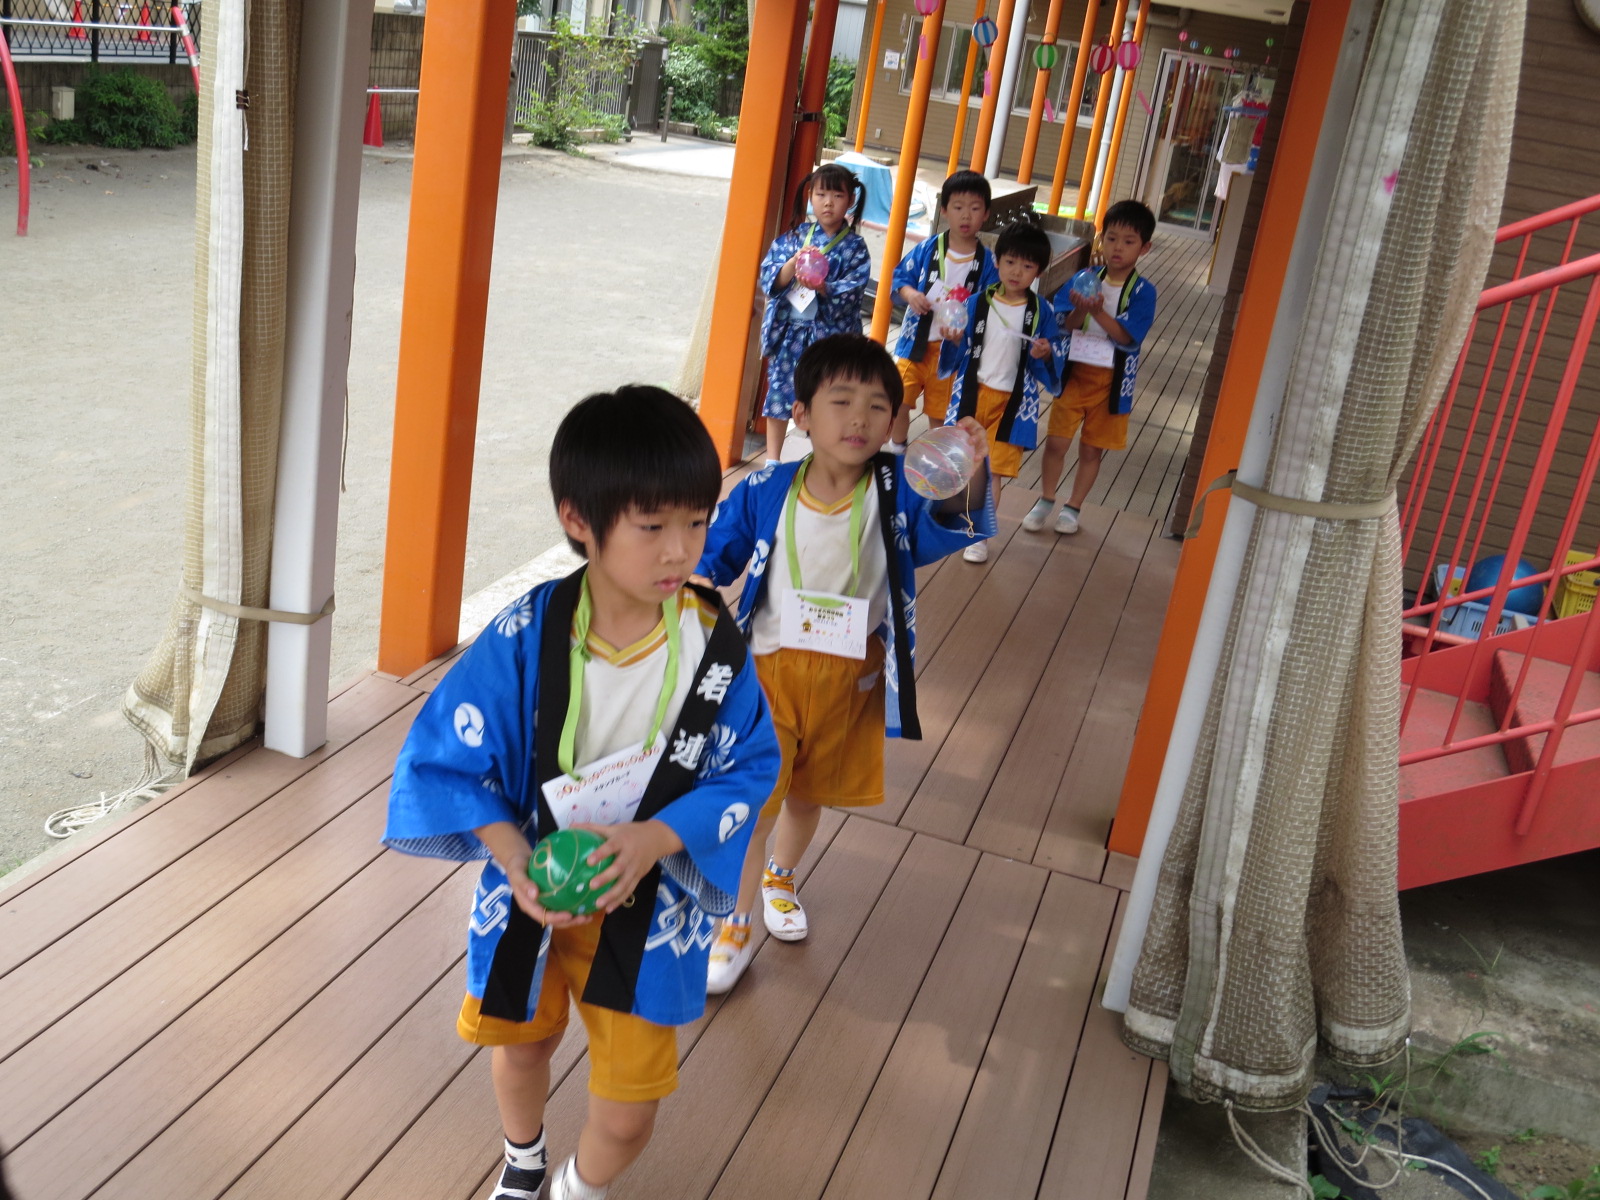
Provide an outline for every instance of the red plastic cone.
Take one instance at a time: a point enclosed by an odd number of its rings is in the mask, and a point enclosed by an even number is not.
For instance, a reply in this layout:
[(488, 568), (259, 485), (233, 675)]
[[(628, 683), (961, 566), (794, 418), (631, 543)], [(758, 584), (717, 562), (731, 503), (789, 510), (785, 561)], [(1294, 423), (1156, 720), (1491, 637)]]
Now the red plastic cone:
[(81, 0), (74, 0), (72, 14), (73, 23), (68, 32), (68, 37), (72, 39), (85, 39), (87, 35), (81, 26), (83, 15)]
[(363, 139), (364, 145), (380, 148), (384, 145), (380, 101), (379, 96), (375, 93), (369, 96), (369, 105), (366, 119)]
[(139, 24), (145, 28), (141, 28), (137, 35), (137, 41), (146, 43), (151, 41), (151, 34), (148, 28), (150, 24), (150, 11), (148, 4), (141, 5)]

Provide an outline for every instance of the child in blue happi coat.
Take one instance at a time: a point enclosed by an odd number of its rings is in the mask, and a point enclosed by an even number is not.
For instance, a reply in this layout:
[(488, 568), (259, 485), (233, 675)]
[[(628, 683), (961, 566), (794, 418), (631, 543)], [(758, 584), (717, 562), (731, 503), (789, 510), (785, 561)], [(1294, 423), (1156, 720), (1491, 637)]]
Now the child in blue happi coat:
[[(796, 191), (792, 227), (773, 242), (760, 266), (759, 283), (767, 299), (761, 332), (761, 348), (767, 364), (767, 391), (763, 409), (766, 425), (767, 462), (779, 461), (795, 399), (794, 371), (801, 354), (815, 341), (836, 333), (861, 331), (860, 301), (870, 277), (870, 253), (865, 242), (855, 230), (865, 203), (865, 187), (848, 169), (829, 162), (807, 177)], [(808, 247), (825, 254), (828, 265), (826, 280), (813, 290), (796, 279), (797, 257)], [(813, 219), (806, 219), (808, 205)]]
[[(551, 1181), (551, 1200), (592, 1200), (635, 1159), (649, 1141), (659, 1100), (677, 1086), (676, 1027), (702, 1014), (715, 918), (732, 911), (755, 818), (778, 777), (779, 755), (769, 713), (740, 629), (714, 592), (685, 583), (701, 555), (721, 480), (718, 454), (696, 415), (680, 400), (657, 388), (631, 387), (581, 401), (561, 422), (550, 451), (550, 479), (561, 525), (587, 565), (565, 579), (540, 585), (502, 611), (444, 678), (417, 717), (395, 768), (385, 842), (407, 853), (485, 861), (469, 922), (466, 995), (456, 1026), (464, 1040), (493, 1047), (493, 1079), (507, 1143), (495, 1200), (526, 1200), (539, 1195), (546, 1171), (543, 1118), (552, 1058), (575, 1002), (588, 1034), (590, 1110), (578, 1144)], [(589, 863), (611, 862), (591, 883), (592, 916), (547, 911), (528, 872), (532, 844), (558, 828), (591, 829), (606, 839)]]
[[(884, 736), (918, 738), (914, 666), (916, 569), (995, 534), (994, 515), (982, 466), (963, 493), (936, 504), (908, 488), (903, 457), (881, 452), (904, 392), (895, 361), (882, 346), (858, 333), (823, 338), (806, 350), (795, 371), (795, 419), (810, 435), (812, 452), (804, 461), (770, 465), (740, 482), (717, 510), (697, 573), (722, 586), (746, 573), (738, 615), (769, 702), (782, 755), (779, 778), (764, 806), (746, 860), (737, 902), (712, 951), (708, 988), (715, 993), (730, 990), (751, 960), (750, 917), (759, 898), (767, 928), (779, 941), (798, 941), (808, 934), (807, 916), (796, 895), (795, 869), (816, 831), (822, 806), (859, 807), (883, 802)], [(977, 423), (962, 422), (973, 454), (982, 461), (987, 444)], [(765, 856), (767, 835), (777, 828), (771, 859)]]

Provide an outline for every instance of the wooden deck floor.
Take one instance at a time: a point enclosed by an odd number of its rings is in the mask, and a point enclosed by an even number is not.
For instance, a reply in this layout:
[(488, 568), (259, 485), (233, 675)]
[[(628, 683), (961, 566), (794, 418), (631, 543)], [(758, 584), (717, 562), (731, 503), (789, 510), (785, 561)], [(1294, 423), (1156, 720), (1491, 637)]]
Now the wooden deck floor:
[[(1175, 312), (1147, 363), (1136, 449), (1103, 485), (1120, 506), (1091, 505), (1077, 538), (1019, 532), (1024, 489), (1008, 491), (992, 559), (981, 567), (950, 559), (924, 572), (919, 610), (919, 682), (925, 741), (890, 745), (888, 802), (868, 815), (828, 816), (800, 876), (814, 934), (797, 946), (766, 942), (741, 985), (679, 1036), (683, 1086), (663, 1107), (654, 1143), (613, 1196), (741, 1200), (771, 1193), (836, 1200), (983, 1196), (1126, 1200), (1146, 1194), (1166, 1071), (1121, 1046), (1115, 1018), (1095, 1004), (1132, 866), (1103, 849), (1178, 553), (1159, 533), (1194, 398), (1156, 379), (1193, 378), (1199, 355)], [(262, 1197), (459, 1200), (487, 1195), (500, 1141), (485, 1055), (455, 1038), (464, 932), (476, 868), (402, 857), (379, 847), (390, 767), (411, 719), (447, 663), (403, 682), (368, 675), (334, 697), (328, 746), (301, 761), (249, 746), (34, 873), (0, 886), (0, 1143), (18, 1200)], [(586, 1096), (582, 1037), (574, 1033), (560, 1052), (547, 1122), (555, 1153), (570, 1151)], [(1174, 258), (1150, 264), (1165, 299), (1178, 293)]]

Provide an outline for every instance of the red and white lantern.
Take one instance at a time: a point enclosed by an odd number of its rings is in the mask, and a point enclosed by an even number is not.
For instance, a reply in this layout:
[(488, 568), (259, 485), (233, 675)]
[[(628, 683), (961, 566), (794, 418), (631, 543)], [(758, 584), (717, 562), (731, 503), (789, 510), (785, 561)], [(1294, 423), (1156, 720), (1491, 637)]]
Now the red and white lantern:
[(1089, 68), (1097, 74), (1103, 74), (1111, 70), (1115, 64), (1115, 52), (1109, 44), (1102, 42), (1093, 46), (1089, 53)]
[(1125, 40), (1117, 46), (1115, 53), (1116, 64), (1124, 70), (1130, 72), (1135, 70), (1141, 61), (1142, 53), (1140, 46), (1132, 40)]

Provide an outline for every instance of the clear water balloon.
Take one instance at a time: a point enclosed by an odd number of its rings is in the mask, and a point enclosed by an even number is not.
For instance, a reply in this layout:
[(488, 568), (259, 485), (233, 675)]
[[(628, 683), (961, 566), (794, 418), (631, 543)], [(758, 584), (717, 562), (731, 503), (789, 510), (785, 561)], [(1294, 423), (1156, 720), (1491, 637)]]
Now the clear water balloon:
[(1085, 267), (1073, 275), (1069, 283), (1069, 293), (1086, 301), (1091, 300), (1100, 294), (1101, 286), (1100, 276), (1094, 269)]
[(955, 496), (967, 487), (978, 469), (979, 461), (966, 434), (955, 426), (938, 426), (927, 431), (909, 444), (905, 453), (904, 470), (908, 484), (916, 493), (929, 499), (942, 500)]
[(824, 283), (828, 275), (829, 261), (824, 253), (816, 247), (808, 246), (801, 249), (796, 256), (795, 277), (804, 286), (814, 290)]

